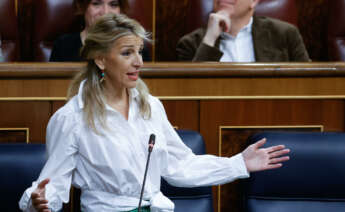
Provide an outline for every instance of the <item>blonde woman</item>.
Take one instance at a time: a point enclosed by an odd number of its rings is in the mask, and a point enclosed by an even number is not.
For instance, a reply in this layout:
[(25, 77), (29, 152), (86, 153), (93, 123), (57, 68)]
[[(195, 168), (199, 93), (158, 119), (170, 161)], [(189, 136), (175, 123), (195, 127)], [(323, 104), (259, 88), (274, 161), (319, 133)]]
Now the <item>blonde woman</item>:
[(82, 52), (82, 56), (89, 62), (86, 70), (77, 76), (71, 86), (69, 93), (70, 99), (67, 104), (55, 113), (48, 124), (47, 133), (47, 150), (49, 158), (38, 179), (32, 186), (25, 191), (20, 201), (20, 208), (25, 211), (35, 211), (44, 212), (60, 210), (63, 202), (67, 202), (69, 198), (69, 192), (71, 184), (81, 189), (81, 208), (83, 212), (92, 212), (137, 211), (147, 155), (148, 141), (150, 134), (154, 133), (156, 137), (156, 143), (151, 156), (151, 161), (143, 195), (142, 211), (174, 211), (174, 204), (160, 192), (160, 181), (162, 176), (170, 183), (177, 186), (196, 186), (213, 185), (227, 183), (239, 178), (249, 177), (249, 172), (281, 167), (282, 162), (288, 160), (288, 156), (282, 156), (289, 152), (283, 145), (266, 148), (260, 148), (266, 140), (260, 141), (250, 146), (243, 152), (231, 158), (225, 158), (208, 155), (194, 155), (190, 149), (185, 146), (169, 122), (162, 104), (157, 98), (150, 95), (144, 83), (139, 77), (140, 69), (143, 65), (141, 53), (147, 33), (137, 22), (122, 15), (105, 15), (88, 32)]

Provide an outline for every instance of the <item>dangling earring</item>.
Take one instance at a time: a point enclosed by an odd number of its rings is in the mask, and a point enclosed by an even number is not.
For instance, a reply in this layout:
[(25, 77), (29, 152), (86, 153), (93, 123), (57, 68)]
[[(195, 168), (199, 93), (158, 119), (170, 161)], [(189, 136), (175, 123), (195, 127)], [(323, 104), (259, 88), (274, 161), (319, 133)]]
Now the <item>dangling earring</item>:
[(100, 82), (101, 84), (104, 80), (105, 74), (103, 70), (101, 70), (101, 77)]

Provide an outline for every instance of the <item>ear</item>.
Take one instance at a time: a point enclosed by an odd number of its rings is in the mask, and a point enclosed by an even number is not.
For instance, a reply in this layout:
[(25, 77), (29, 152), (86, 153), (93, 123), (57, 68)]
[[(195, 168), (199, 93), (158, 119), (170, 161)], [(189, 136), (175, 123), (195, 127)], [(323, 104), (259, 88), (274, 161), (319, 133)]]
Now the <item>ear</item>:
[(255, 7), (259, 4), (260, 0), (252, 0), (251, 8), (254, 9), (255, 9)]
[(99, 57), (95, 59), (94, 60), (94, 61), (97, 66), (100, 70), (104, 70), (105, 68), (105, 59), (103, 57)]

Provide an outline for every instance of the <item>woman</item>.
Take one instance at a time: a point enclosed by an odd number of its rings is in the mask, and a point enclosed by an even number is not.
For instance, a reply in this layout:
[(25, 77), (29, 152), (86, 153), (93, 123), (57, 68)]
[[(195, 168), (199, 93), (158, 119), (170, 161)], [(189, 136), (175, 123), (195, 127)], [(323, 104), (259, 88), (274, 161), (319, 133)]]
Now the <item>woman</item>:
[[(53, 47), (50, 58), (50, 61), (55, 62), (78, 62), (82, 60), (80, 56), (80, 50), (85, 41), (89, 27), (94, 23), (96, 19), (108, 13), (118, 14), (122, 13), (126, 13), (128, 9), (128, 0), (75, 0), (77, 15), (83, 16), (83, 30), (80, 32), (68, 34), (63, 35), (56, 40)], [(143, 52), (143, 57), (144, 61), (151, 61), (150, 53), (146, 49)]]
[(185, 146), (167, 119), (163, 106), (158, 99), (150, 95), (144, 83), (139, 77), (140, 69), (143, 65), (141, 53), (143, 46), (143, 40), (147, 39), (145, 30), (137, 22), (122, 15), (105, 15), (91, 27), (82, 50), (82, 55), (88, 62), (87, 68), (76, 77), (69, 90), (70, 99), (67, 104), (55, 113), (49, 122), (47, 130), (47, 149), (49, 158), (38, 179), (32, 186), (25, 191), (20, 201), (20, 208), (26, 212), (35, 209), (40, 212), (56, 211), (60, 209), (63, 202), (67, 202), (69, 198), (69, 191), (71, 184), (81, 189), (81, 205), (82, 211), (89, 212), (100, 211), (104, 212), (123, 211), (136, 211), (138, 204), (147, 155), (148, 139), (153, 132), (156, 136), (156, 143), (151, 156), (151, 162), (146, 181), (142, 204), (146, 211), (174, 211), (174, 204), (160, 192), (160, 181), (162, 176), (171, 184), (178, 186), (198, 186), (222, 184), (241, 178), (250, 176), (248, 172), (276, 168), (280, 167), (282, 162), (290, 159), (284, 155), (290, 151), (281, 145), (267, 148), (260, 148), (266, 141), (262, 140), (250, 146), (243, 152), (231, 158), (225, 158), (208, 155), (194, 155), (190, 149)]

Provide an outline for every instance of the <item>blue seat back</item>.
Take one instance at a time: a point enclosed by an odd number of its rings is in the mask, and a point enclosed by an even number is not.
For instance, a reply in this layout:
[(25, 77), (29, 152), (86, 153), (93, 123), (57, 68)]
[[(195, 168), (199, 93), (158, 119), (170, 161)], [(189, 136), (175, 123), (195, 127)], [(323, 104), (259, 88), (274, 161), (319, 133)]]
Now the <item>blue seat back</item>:
[(31, 186), (32, 182), (38, 178), (40, 172), (44, 165), (46, 160), (45, 149), (45, 144), (0, 144), (0, 176), (1, 188), (0, 197), (1, 201), (0, 207), (0, 211), (13, 212), (20, 211), (18, 204), (20, 198), (25, 190), (26, 189)]
[(247, 181), (245, 186), (246, 194), (246, 200), (245, 204), (247, 212), (264, 212), (268, 211), (291, 212), (306, 212), (310, 211), (317, 212), (338, 212), (345, 211), (345, 133), (317, 133), (265, 132), (254, 135), (249, 141), (251, 143), (265, 137), (267, 138), (266, 146), (283, 144), (291, 149), (290, 160), (284, 163), (283, 167), (279, 169), (253, 173)]
[[(175, 212), (213, 212), (213, 208), (212, 191), (211, 187), (184, 188), (175, 187), (170, 185), (162, 178), (161, 189), (162, 193), (171, 199), (175, 204)], [(177, 130), (177, 132), (185, 144), (197, 155), (201, 154), (205, 154), (205, 146), (204, 141), (202, 137), (198, 132), (189, 130)]]

